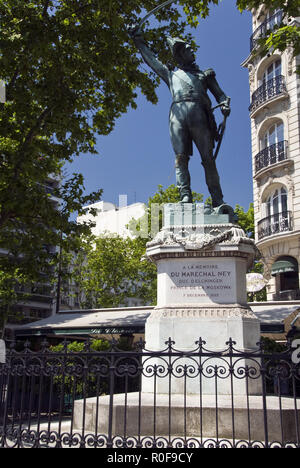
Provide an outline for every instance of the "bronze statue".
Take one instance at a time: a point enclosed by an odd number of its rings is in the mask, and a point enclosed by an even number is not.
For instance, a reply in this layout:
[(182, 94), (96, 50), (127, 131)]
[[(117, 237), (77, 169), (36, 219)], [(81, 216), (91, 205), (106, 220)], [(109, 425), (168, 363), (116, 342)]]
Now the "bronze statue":
[[(215, 72), (211, 69), (201, 71), (195, 62), (195, 56), (190, 45), (179, 38), (168, 38), (168, 43), (178, 67), (177, 71), (172, 71), (158, 60), (156, 56), (145, 43), (140, 25), (129, 29), (130, 33), (145, 62), (164, 80), (171, 92), (173, 100), (170, 111), (169, 124), (171, 141), (176, 157), (176, 180), (182, 203), (192, 203), (192, 199), (190, 175), (188, 167), (190, 157), (193, 153), (193, 141), (199, 151), (204, 169), (207, 186), (211, 195), (213, 207), (218, 207), (224, 203), (219, 177), (216, 165), (216, 159), (224, 129), (225, 122), (220, 131), (218, 131), (209, 97), (207, 93), (208, 90), (213, 94), (226, 120), (230, 112), (230, 98), (226, 96), (219, 86), (215, 77)], [(215, 154), (213, 154), (215, 142), (219, 142)]]

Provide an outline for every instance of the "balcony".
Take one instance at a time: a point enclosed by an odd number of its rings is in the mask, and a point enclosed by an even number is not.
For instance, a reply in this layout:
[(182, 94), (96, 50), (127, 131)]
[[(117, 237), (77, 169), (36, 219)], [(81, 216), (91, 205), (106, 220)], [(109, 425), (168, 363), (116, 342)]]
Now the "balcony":
[(263, 219), (258, 222), (258, 240), (284, 232), (291, 231), (292, 229), (292, 216), (290, 211), (287, 211), (269, 216)]
[(287, 159), (287, 141), (282, 141), (269, 146), (258, 153), (255, 157), (255, 172), (256, 174), (260, 171), (271, 166)]
[(250, 38), (250, 53), (258, 44), (259, 39), (266, 37), (266, 36), (268, 32), (273, 30), (275, 26), (280, 25), (282, 21), (283, 17), (283, 12), (284, 11), (280, 10), (273, 15), (265, 20), (254, 32)]
[(276, 97), (283, 96), (287, 96), (287, 91), (284, 76), (279, 75), (263, 83), (252, 95), (251, 104), (249, 107), (250, 114), (253, 114), (255, 110), (259, 108), (263, 104), (267, 102)]

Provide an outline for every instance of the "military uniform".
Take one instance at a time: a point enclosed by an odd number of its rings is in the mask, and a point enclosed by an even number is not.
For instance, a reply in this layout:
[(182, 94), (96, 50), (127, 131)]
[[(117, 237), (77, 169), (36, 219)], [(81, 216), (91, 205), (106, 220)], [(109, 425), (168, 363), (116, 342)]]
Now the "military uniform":
[(194, 63), (187, 67), (181, 66), (177, 71), (171, 71), (161, 63), (147, 46), (142, 38), (135, 38), (135, 43), (140, 50), (144, 60), (167, 84), (171, 92), (173, 100), (169, 116), (169, 125), (171, 141), (176, 157), (176, 178), (182, 201), (192, 202), (190, 182), (190, 176), (188, 168), (189, 159), (193, 152), (193, 141), (199, 151), (205, 172), (207, 186), (212, 198), (213, 206), (220, 206), (224, 202), (218, 173), (213, 155), (214, 144), (218, 139), (217, 128), (207, 91), (209, 90), (214, 96), (218, 103), (229, 103), (229, 99), (220, 88), (215, 77), (215, 72), (211, 69), (202, 72)]

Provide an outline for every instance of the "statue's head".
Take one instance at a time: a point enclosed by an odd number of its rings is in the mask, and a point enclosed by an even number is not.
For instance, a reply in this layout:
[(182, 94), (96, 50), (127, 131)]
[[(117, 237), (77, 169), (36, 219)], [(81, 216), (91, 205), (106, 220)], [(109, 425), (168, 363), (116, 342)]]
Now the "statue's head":
[(169, 46), (171, 50), (173, 56), (177, 64), (187, 65), (193, 63), (195, 60), (195, 56), (192, 49), (190, 45), (188, 44), (183, 40), (179, 38), (174, 38), (168, 37), (167, 40)]

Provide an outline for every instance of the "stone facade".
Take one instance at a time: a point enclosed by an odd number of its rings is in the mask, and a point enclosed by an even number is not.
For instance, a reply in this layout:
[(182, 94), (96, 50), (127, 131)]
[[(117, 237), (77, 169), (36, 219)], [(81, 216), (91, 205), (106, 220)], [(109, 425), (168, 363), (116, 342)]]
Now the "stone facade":
[[(299, 118), (300, 114), (299, 93), (299, 77), (296, 73), (296, 68), (300, 63), (300, 56), (293, 58), (293, 51), (289, 49), (282, 53), (278, 51), (263, 58), (258, 55), (251, 54), (242, 65), (249, 69), (250, 98), (251, 104), (249, 108), (251, 122), (253, 187), (255, 218), (256, 244), (261, 252), (265, 266), (265, 275), (268, 280), (267, 290), (268, 300), (278, 300), (295, 299), (299, 297), (299, 270), (297, 266), (300, 260), (300, 135)], [(262, 6), (253, 12), (253, 34), (251, 40), (251, 53), (257, 46), (257, 39), (263, 35), (266, 30), (273, 28), (282, 21), (282, 12), (278, 10), (273, 12), (265, 11)], [(280, 270), (277, 266), (279, 261), (285, 262), (285, 267)], [(300, 18), (289, 18), (289, 23), (298, 23)]]

